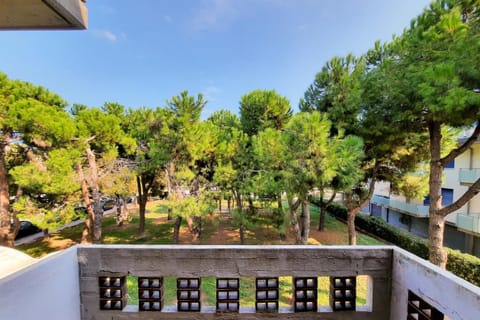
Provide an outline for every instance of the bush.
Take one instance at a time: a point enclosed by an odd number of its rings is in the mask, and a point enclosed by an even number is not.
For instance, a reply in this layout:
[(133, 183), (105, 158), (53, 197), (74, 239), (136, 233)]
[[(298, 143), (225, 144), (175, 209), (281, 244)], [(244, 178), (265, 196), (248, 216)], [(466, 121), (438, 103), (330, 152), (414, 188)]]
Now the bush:
[[(428, 259), (428, 242), (424, 239), (405, 232), (389, 224), (380, 218), (362, 215), (356, 215), (355, 222), (356, 227), (383, 239), (384, 240), (400, 247), (424, 259)], [(446, 248), (448, 253), (447, 270), (460, 277), (480, 287), (480, 258), (454, 250)], [(332, 215), (340, 219), (345, 221), (347, 217), (347, 210), (343, 206), (335, 205), (328, 206), (328, 212)]]

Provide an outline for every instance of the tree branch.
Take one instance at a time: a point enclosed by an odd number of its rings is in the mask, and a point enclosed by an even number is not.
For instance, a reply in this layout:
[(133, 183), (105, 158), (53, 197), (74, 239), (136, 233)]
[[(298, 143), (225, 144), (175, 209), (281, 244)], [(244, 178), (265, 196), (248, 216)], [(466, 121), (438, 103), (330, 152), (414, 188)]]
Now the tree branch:
[(440, 158), (440, 162), (443, 167), (450, 162), (463, 153), (477, 140), (480, 135), (480, 119), (477, 119), (477, 125), (474, 131), (467, 141), (457, 148), (453, 150), (446, 156), (441, 159)]
[(454, 211), (459, 209), (464, 205), (471, 199), (480, 192), (480, 178), (475, 181), (461, 197), (451, 204), (440, 209), (438, 212), (439, 215), (446, 216)]
[(376, 160), (372, 170), (372, 175), (369, 188), (369, 191), (367, 195), (364, 200), (360, 203), (360, 209), (367, 205), (369, 202), (374, 192), (375, 188), (375, 183), (377, 179), (378, 169), (379, 169), (379, 165), (377, 161)]

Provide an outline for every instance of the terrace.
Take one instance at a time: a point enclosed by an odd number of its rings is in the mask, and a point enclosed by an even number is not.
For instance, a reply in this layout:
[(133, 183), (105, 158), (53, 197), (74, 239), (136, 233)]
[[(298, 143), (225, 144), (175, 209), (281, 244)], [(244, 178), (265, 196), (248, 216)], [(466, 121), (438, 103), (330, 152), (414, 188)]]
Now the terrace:
[[(80, 245), (46, 257), (0, 279), (0, 319), (149, 319), (153, 318), (172, 319), (345, 319), (363, 320), (450, 319), (474, 319), (478, 317), (480, 302), (480, 288), (473, 285), (399, 248), (390, 246), (257, 246), (94, 245), (87, 246)], [(208, 277), (216, 277), (216, 300), (211, 306), (204, 302), (201, 281)], [(255, 287), (253, 294), (254, 305), (241, 305), (239, 299), (242, 283), (245, 278), (254, 279)], [(132, 276), (138, 277), (138, 305), (128, 305), (126, 279)], [(320, 306), (318, 302), (318, 277), (329, 277), (329, 303)], [(278, 277), (290, 277), (291, 305), (279, 304), (279, 297), (284, 291)], [(367, 278), (366, 304), (356, 305), (357, 278)], [(176, 288), (164, 287), (165, 277), (176, 277)], [(168, 306), (163, 296), (176, 295), (176, 303)]]

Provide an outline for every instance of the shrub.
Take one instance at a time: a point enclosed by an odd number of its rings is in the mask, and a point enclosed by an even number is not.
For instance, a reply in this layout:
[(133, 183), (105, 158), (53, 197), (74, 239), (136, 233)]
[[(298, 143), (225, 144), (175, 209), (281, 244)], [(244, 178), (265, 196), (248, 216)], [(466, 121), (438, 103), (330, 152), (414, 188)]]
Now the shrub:
[[(355, 222), (356, 227), (383, 239), (384, 240), (402, 248), (424, 259), (428, 259), (428, 242), (424, 239), (405, 232), (389, 224), (380, 218), (363, 215), (356, 215)], [(480, 287), (480, 258), (454, 250), (446, 248), (448, 253), (447, 270), (460, 277)], [(342, 220), (346, 220), (347, 216), (347, 209), (341, 206), (335, 204), (328, 207), (328, 212), (332, 215)]]

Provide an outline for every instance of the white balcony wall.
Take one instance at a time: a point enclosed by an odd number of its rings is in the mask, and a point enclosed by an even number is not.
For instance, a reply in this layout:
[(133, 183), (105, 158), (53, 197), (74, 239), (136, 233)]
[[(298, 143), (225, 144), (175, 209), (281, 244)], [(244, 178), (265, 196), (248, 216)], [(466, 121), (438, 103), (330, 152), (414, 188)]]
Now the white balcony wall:
[(23, 319), (27, 320), (34, 319), (63, 320), (80, 320), (80, 303), (79, 270), (77, 256), (77, 247), (73, 247), (67, 250), (47, 256), (36, 263), (0, 279), (0, 319)]
[(480, 297), (480, 288), (469, 283), (406, 251), (399, 248), (395, 248), (393, 255), (391, 314), (390, 320), (402, 320), (407, 319), (407, 312), (408, 290), (409, 290), (425, 299), (425, 301), (453, 320), (469, 320), (478, 319), (479, 315)]

